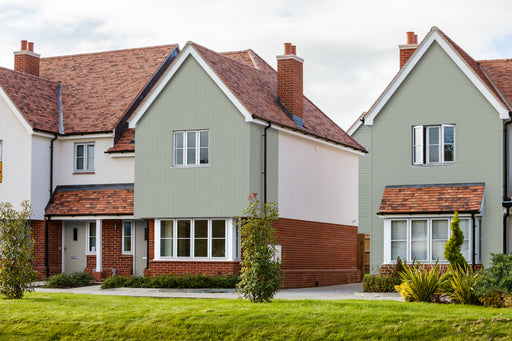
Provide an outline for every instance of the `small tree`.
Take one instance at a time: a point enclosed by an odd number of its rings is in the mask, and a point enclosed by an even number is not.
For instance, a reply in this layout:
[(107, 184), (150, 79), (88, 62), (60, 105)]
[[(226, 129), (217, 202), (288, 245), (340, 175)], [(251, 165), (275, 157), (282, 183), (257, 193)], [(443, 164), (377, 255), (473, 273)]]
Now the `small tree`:
[(30, 233), (29, 221), (32, 213), (30, 205), (28, 201), (23, 201), (21, 205), (21, 211), (19, 212), (14, 209), (10, 203), (0, 203), (0, 293), (8, 299), (19, 299), (23, 297), (24, 292), (32, 290), (31, 283), (36, 280), (37, 274), (33, 267), (33, 240)]
[(240, 281), (237, 287), (239, 293), (252, 302), (269, 302), (278, 290), (282, 279), (279, 259), (274, 259), (276, 238), (272, 223), (278, 219), (278, 207), (276, 203), (268, 203), (262, 204), (256, 197), (258, 193), (253, 193), (249, 198), (250, 203), (248, 208), (243, 211), (240, 219), (241, 225), (241, 245), (243, 252), (242, 256)]
[(464, 236), (459, 226), (459, 220), (457, 211), (455, 211), (453, 219), (451, 223), (451, 235), (449, 239), (445, 244), (444, 257), (450, 262), (450, 266), (454, 269), (458, 269), (459, 267), (464, 270), (467, 269), (467, 263), (463, 256), (461, 252), (461, 247), (464, 241)]

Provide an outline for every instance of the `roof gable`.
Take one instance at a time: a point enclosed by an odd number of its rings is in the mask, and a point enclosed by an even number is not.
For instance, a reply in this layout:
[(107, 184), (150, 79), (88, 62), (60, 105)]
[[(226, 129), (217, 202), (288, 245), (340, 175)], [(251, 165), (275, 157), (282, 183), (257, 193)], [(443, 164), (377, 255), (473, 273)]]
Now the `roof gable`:
[(349, 129), (350, 136), (364, 123), (366, 125), (372, 125), (375, 118), (381, 111), (424, 55), (433, 43), (436, 42), (487, 100), (498, 113), (501, 119), (508, 119), (510, 109), (507, 103), (503, 98), (498, 90), (476, 61), (471, 57), (440, 30), (434, 26), (429, 33), (421, 43), (416, 51), (393, 79), (386, 89), (372, 106), (362, 120), (358, 119)]
[(338, 144), (360, 152), (366, 150), (354, 140), (315, 106), (311, 101), (304, 97), (304, 127), (298, 127), (291, 118), (287, 116), (277, 102), (277, 72), (255, 53), (251, 50), (234, 52), (218, 53), (197, 44), (189, 42), (145, 101), (129, 120), (131, 128), (135, 128), (138, 122), (186, 59), (190, 57), (194, 58), (244, 117), (246, 122), (253, 122), (260, 123), (267, 122), (274, 123), (282, 127), (291, 129), (325, 139), (330, 143)]

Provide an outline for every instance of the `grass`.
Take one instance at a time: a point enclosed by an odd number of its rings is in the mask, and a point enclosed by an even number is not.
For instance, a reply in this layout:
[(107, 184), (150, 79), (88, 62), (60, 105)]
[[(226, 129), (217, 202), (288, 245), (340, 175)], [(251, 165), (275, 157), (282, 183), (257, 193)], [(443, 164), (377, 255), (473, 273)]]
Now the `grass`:
[(279, 339), (298, 340), (381, 339), (438, 339), (442, 340), (499, 339), (512, 339), (512, 310), (487, 308), (473, 306), (394, 302), (390, 301), (319, 301), (306, 300), (296, 301), (279, 300), (264, 304), (255, 304), (241, 300), (207, 299), (167, 299), (132, 297), (84, 295), (53, 293), (29, 293), (21, 300), (0, 300), (0, 340), (93, 339), (97, 340), (122, 339), (134, 340), (165, 339), (183, 340), (190, 339), (265, 340)]

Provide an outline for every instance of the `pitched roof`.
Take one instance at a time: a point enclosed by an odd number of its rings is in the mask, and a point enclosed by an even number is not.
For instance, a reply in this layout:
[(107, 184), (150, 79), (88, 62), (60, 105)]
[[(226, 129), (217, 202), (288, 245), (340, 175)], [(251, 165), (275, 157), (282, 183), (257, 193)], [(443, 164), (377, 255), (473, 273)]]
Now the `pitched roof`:
[(46, 209), (46, 216), (73, 216), (96, 215), (133, 215), (134, 195), (133, 184), (113, 184), (111, 185), (93, 185), (71, 186), (58, 186), (55, 191), (53, 196), (53, 200)]
[(58, 83), (46, 80), (20, 72), (15, 71), (0, 67), (0, 86), (27, 122), (33, 129), (51, 132), (58, 132)]
[(497, 88), (503, 97), (503, 100), (506, 101), (508, 108), (512, 102), (512, 59), (500, 59), (498, 60), (484, 60), (478, 61), (478, 63), (492, 81), (492, 82)]
[(382, 198), (378, 214), (380, 215), (391, 214), (453, 213), (455, 211), (466, 213), (477, 212), (481, 210), (485, 184), (483, 183), (476, 183), (472, 184), (446, 184), (424, 185), (408, 185), (386, 186)]
[(130, 128), (125, 131), (121, 137), (115, 144), (113, 147), (107, 150), (107, 153), (119, 153), (134, 152), (135, 150), (135, 129)]
[(45, 58), (41, 58), (40, 67), (40, 77), (62, 83), (62, 98), (64, 133), (98, 132), (112, 131), (129, 107), (177, 45), (164, 45), (160, 46), (83, 54)]
[(354, 140), (308, 99), (304, 95), (304, 128), (297, 126), (290, 117), (286, 115), (277, 102), (277, 72), (252, 50), (248, 50), (236, 52), (218, 53), (195, 43), (189, 42), (199, 53), (221, 79), (223, 82), (253, 116), (253, 118), (257, 118), (275, 123), (285, 127), (311, 134), (343, 145), (361, 151), (366, 149)]

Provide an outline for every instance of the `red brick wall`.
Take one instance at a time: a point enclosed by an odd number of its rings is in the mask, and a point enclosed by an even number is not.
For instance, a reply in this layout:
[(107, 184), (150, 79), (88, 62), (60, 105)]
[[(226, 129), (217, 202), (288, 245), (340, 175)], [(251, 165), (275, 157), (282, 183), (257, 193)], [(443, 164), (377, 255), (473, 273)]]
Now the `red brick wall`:
[(29, 74), (36, 76), (39, 76), (40, 64), (40, 58), (27, 53), (25, 54), (19, 54), (15, 55), (14, 70)]
[[(283, 262), (282, 268), (284, 279), (283, 287), (290, 288), (322, 286), (358, 282), (361, 274), (357, 268), (357, 227), (286, 219), (279, 219), (275, 224), (279, 244), (281, 245)], [(152, 276), (172, 273), (179, 275), (187, 273), (192, 274), (200, 274), (214, 275), (239, 272), (240, 268), (239, 262), (201, 262), (179, 261), (153, 261), (154, 249), (154, 220), (150, 220), (148, 224), (149, 230), (149, 250), (150, 258), (149, 267), (144, 273)]]
[(323, 286), (360, 282), (360, 273), (357, 267), (357, 227), (280, 218), (275, 224), (278, 241), (281, 246), (282, 258), (282, 270), (284, 278), (284, 288)]
[(401, 48), (399, 49), (400, 69), (405, 65), (417, 48)]
[(284, 59), (278, 59), (278, 71), (277, 75), (278, 83), (278, 95), (280, 98), (281, 102), (289, 111), (293, 115), (303, 118), (303, 64), (300, 60), (294, 59), (291, 54), (290, 58)]
[[(50, 276), (61, 273), (62, 267), (62, 221), (49, 221), (48, 226), (48, 264)], [(35, 242), (34, 249), (35, 260), (34, 265), (34, 269), (39, 272), (39, 278), (42, 279), (46, 278), (45, 249), (45, 220), (31, 220), (31, 228), (32, 236)]]

